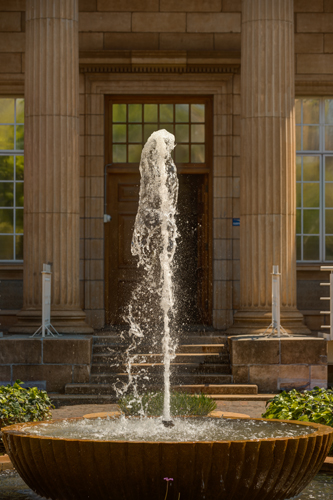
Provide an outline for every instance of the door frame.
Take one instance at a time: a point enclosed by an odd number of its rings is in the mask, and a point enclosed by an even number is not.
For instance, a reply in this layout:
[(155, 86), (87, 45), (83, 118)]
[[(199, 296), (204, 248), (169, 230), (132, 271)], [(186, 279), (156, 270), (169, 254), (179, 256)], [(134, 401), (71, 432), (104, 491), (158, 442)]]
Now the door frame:
[[(104, 178), (105, 184), (105, 197), (108, 191), (107, 186), (110, 176), (115, 174), (138, 173), (138, 165), (124, 163), (120, 164), (112, 164), (112, 150), (111, 103), (124, 103), (128, 104), (135, 103), (186, 103), (204, 103), (206, 107), (205, 132), (205, 165), (197, 164), (185, 164), (177, 165), (177, 170), (178, 174), (205, 174), (207, 177), (207, 214), (208, 222), (207, 226), (208, 254), (207, 289), (207, 307), (205, 313), (205, 324), (209, 325), (213, 325), (213, 141), (214, 137), (213, 116), (213, 95), (187, 95), (181, 94), (172, 95), (162, 94), (134, 94), (112, 95), (108, 94), (104, 95), (105, 125), (105, 174)], [(110, 314), (108, 307), (110, 298), (110, 272), (109, 259), (106, 258), (108, 246), (110, 245), (110, 231), (112, 231), (112, 223), (105, 224), (104, 253), (105, 257), (104, 262), (105, 268), (105, 306), (106, 324), (109, 324)], [(107, 198), (105, 198), (105, 205), (107, 205)]]

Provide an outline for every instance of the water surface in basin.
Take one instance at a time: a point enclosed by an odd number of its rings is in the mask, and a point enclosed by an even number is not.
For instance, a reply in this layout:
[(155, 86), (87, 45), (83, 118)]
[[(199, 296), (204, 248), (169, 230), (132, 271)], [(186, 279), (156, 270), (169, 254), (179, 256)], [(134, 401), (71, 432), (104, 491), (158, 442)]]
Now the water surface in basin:
[(251, 440), (300, 436), (313, 433), (315, 429), (308, 426), (278, 422), (230, 419), (204, 418), (174, 418), (174, 427), (165, 427), (162, 422), (162, 418), (128, 418), (122, 417), (114, 419), (98, 419), (67, 420), (51, 423), (43, 423), (29, 427), (22, 427), (23, 431), (35, 435), (62, 438), (99, 440), (142, 441), (200, 441)]

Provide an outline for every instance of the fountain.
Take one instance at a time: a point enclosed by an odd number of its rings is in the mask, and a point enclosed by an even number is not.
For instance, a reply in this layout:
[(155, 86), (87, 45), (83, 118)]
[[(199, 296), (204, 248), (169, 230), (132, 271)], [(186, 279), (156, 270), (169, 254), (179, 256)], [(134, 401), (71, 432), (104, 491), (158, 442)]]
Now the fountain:
[[(178, 186), (175, 167), (171, 155), (174, 145), (174, 136), (163, 130), (152, 134), (143, 150), (140, 166), (141, 178), (140, 201), (132, 243), (132, 251), (145, 271), (146, 278), (141, 287), (142, 293), (151, 292), (159, 299), (147, 298), (143, 311), (158, 308), (157, 319), (153, 328), (162, 328), (164, 332), (163, 344), (165, 396), (163, 418), (126, 418), (122, 416), (114, 418), (70, 419), (43, 423), (19, 424), (2, 429), (5, 446), (15, 467), (28, 486), (41, 496), (55, 500), (162, 500), (166, 498), (170, 500), (282, 500), (297, 496), (318, 472), (332, 444), (333, 428), (312, 423), (253, 419), (227, 419), (206, 417), (170, 418), (170, 362), (176, 349), (171, 341), (170, 325), (173, 304), (172, 261), (176, 246), (177, 230), (175, 224), (175, 217)], [(130, 335), (135, 345), (144, 335), (142, 324), (137, 321), (134, 304), (129, 310)], [(129, 367), (129, 384), (133, 381)]]

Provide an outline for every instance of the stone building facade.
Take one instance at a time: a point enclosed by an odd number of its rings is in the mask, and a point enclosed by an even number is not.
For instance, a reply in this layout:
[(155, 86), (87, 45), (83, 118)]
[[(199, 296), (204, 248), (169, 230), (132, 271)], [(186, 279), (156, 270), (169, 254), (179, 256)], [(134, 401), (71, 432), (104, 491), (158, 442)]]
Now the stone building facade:
[[(40, 325), (42, 264), (52, 262), (52, 323), (63, 333), (90, 333), (107, 325), (121, 323), (119, 311), (126, 300), (126, 282), (136, 280), (127, 246), (137, 195), (138, 152), (148, 133), (157, 125), (175, 131), (178, 151), (175, 158), (182, 179), (183, 199), (189, 200), (182, 213), (188, 219), (192, 218), (196, 259), (191, 264), (197, 278), (188, 285), (188, 303), (197, 312), (187, 320), (236, 334), (262, 330), (270, 323), (272, 264), (280, 266), (282, 285), (282, 324), (287, 330), (302, 334), (320, 328), (320, 282), (325, 278), (319, 266), (333, 261), (333, 196), (331, 192), (333, 177), (329, 159), (333, 152), (330, 123), (333, 106), (333, 0), (19, 0), (0, 0), (0, 296), (0, 319), (4, 332), (31, 333)], [(24, 156), (24, 202), (20, 197), (23, 179), (21, 162)], [(112, 214), (112, 222), (104, 222), (104, 214)], [(191, 279), (184, 269), (185, 281)]]

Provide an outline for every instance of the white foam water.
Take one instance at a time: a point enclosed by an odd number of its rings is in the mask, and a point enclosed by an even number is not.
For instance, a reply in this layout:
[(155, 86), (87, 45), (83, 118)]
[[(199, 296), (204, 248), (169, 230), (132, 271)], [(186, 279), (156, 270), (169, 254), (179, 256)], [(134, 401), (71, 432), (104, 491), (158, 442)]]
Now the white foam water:
[(232, 419), (203, 417), (174, 418), (174, 427), (164, 427), (163, 422), (164, 417), (152, 418), (131, 418), (123, 416), (119, 418), (93, 419), (84, 419), (77, 421), (68, 420), (50, 423), (41, 423), (35, 426), (23, 427), (23, 432), (36, 435), (54, 437), (74, 439), (134, 441), (177, 441), (181, 442), (210, 441), (227, 441), (249, 440), (290, 437), (294, 437), (313, 433), (314, 429), (308, 426), (278, 422)]
[(175, 355), (176, 343), (171, 339), (170, 322), (173, 312), (174, 305), (173, 282), (173, 260), (176, 248), (177, 229), (175, 219), (178, 194), (178, 183), (176, 167), (173, 161), (171, 154), (175, 146), (175, 136), (164, 130), (158, 130), (151, 135), (145, 145), (141, 154), (140, 169), (141, 178), (140, 185), (139, 204), (133, 233), (131, 251), (133, 256), (138, 256), (138, 266), (144, 270), (142, 281), (134, 291), (126, 319), (130, 326), (129, 333), (131, 344), (127, 351), (127, 370), (130, 382), (120, 389), (124, 393), (132, 386), (135, 397), (138, 398), (137, 383), (139, 379), (148, 378), (144, 371), (136, 375), (132, 373), (133, 364), (139, 361), (138, 347), (148, 338), (152, 346), (160, 342), (162, 347), (164, 370), (164, 403), (163, 418), (166, 422), (171, 420), (170, 409), (170, 364)]

